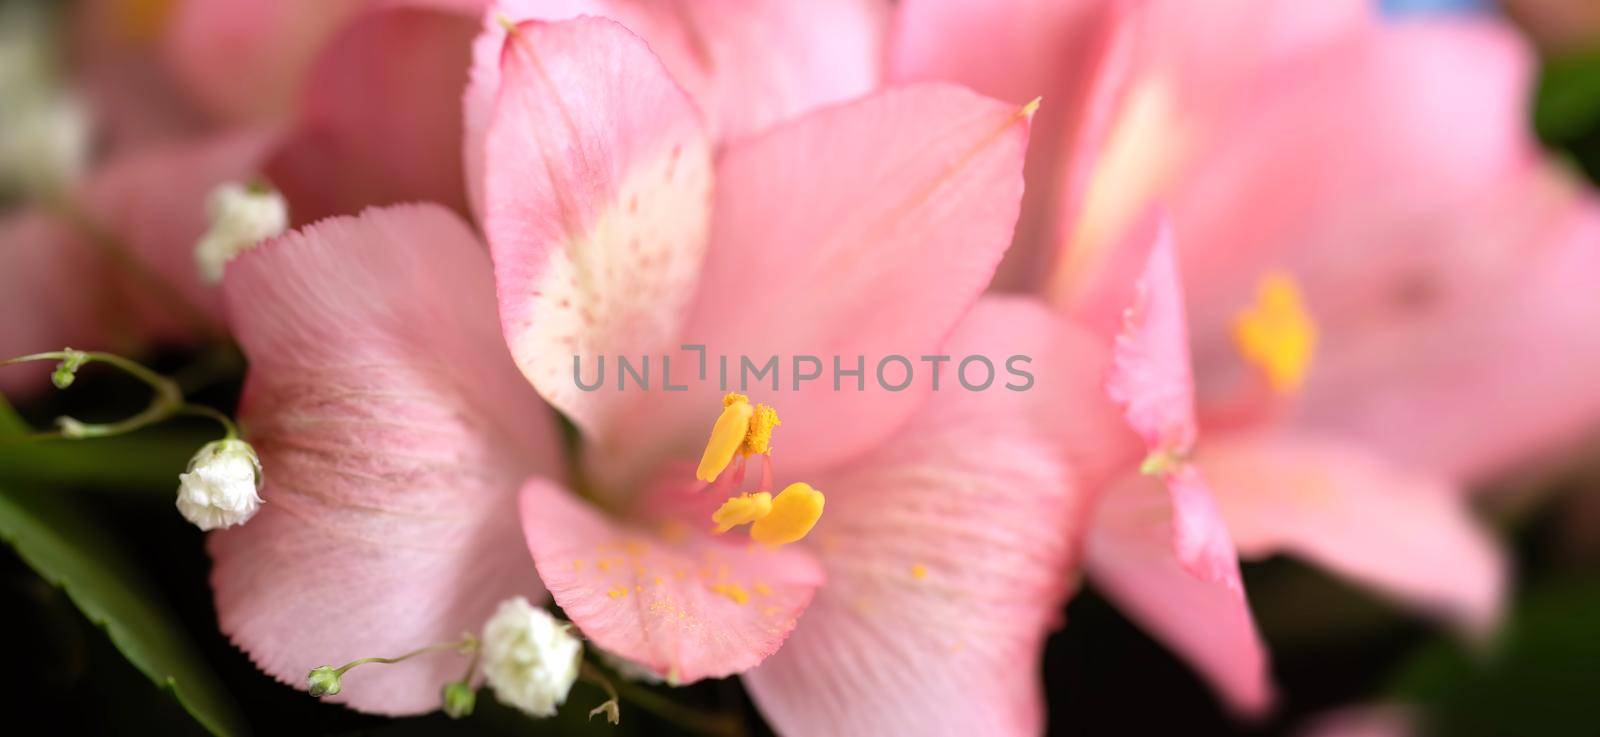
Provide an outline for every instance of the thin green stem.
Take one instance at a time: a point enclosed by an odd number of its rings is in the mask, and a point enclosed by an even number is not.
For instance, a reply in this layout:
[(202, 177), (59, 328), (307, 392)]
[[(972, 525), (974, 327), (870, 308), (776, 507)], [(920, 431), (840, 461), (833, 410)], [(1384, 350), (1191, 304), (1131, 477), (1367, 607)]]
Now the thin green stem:
[(226, 414), (208, 406), (186, 403), (178, 409), (176, 413), (191, 416), (206, 417), (219, 423), (225, 431), (224, 440), (233, 440), (239, 437), (238, 427)]
[(716, 737), (744, 737), (745, 732), (743, 722), (739, 717), (731, 714), (708, 711), (682, 705), (645, 687), (638, 686), (624, 679), (619, 679), (613, 683), (600, 669), (588, 662), (584, 662), (580, 669), (580, 676), (606, 691), (611, 698), (627, 702), (683, 729)]
[(377, 657), (370, 657), (358, 659), (345, 664), (335, 669), (335, 674), (341, 676), (350, 670), (358, 666), (372, 663), (387, 664), (395, 664), (426, 653), (448, 650), (457, 650), (464, 654), (470, 651), (475, 653), (478, 649), (478, 641), (475, 636), (468, 634), (461, 640), (445, 643), (438, 643), (426, 646), (393, 658)]
[(166, 420), (179, 414), (209, 418), (219, 423), (225, 431), (225, 439), (236, 439), (239, 435), (237, 426), (226, 414), (207, 406), (187, 403), (179, 383), (136, 362), (112, 353), (66, 350), (31, 354), (0, 362), (0, 366), (37, 361), (52, 361), (69, 362), (76, 366), (91, 362), (99, 362), (113, 366), (150, 386), (154, 393), (150, 404), (137, 414), (117, 422), (105, 423), (85, 423), (71, 417), (57, 418), (59, 429), (55, 431), (34, 433), (24, 436), (25, 440), (60, 438), (80, 439), (105, 437), (129, 433)]

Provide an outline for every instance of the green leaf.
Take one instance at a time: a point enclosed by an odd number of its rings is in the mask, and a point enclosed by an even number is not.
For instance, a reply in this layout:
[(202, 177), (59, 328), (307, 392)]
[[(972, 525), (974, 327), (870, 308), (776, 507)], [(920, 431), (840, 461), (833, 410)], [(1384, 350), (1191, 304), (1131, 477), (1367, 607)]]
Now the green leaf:
[(1568, 143), (1577, 140), (1600, 123), (1600, 50), (1552, 59), (1546, 64), (1535, 96), (1534, 111), (1535, 126), (1542, 138), (1549, 142)]
[(201, 447), (218, 436), (214, 425), (197, 425), (192, 428), (154, 428), (123, 436), (75, 440), (50, 439), (28, 442), (0, 443), (0, 485), (17, 488), (64, 487), (85, 489), (95, 492), (135, 493), (160, 499), (163, 504), (170, 505), (178, 483), (177, 476), (184, 471), (191, 456)]
[(1455, 643), (1440, 642), (1419, 654), (1403, 669), (1394, 687), (1397, 695), (1422, 707), (1429, 733), (1465, 737), (1515, 735), (1522, 737), (1592, 737), (1595, 723), (1593, 707), (1596, 668), (1600, 661), (1600, 637), (1595, 636), (1595, 623), (1600, 621), (1600, 582), (1575, 583), (1539, 588), (1523, 598), (1500, 640), (1481, 650), (1464, 649)]
[[(63, 501), (58, 493), (27, 493), (0, 488), (0, 537), (14, 547), (22, 559), (46, 580), (64, 589), (73, 602), (92, 622), (104, 628), (113, 644), (139, 670), (175, 695), (181, 705), (205, 728), (216, 735), (234, 735), (248, 732), (232, 700), (153, 587), (128, 562), (132, 559), (91, 517)], [(23, 427), (4, 400), (0, 398), (0, 437), (18, 434)]]

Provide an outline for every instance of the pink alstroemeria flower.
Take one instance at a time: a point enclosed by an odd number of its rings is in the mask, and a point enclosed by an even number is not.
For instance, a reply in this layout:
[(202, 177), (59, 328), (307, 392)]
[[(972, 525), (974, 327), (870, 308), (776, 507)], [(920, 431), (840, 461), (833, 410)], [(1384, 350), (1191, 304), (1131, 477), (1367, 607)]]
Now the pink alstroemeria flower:
[[(1020, 263), (1049, 278), (1028, 284), (1117, 344), (1108, 387), (1146, 446), (1099, 506), (1086, 553), (1090, 579), (1214, 681), (1233, 706), (1251, 712), (1271, 700), (1266, 660), (1239, 588), (1231, 548), (1250, 558), (1290, 551), (1480, 633), (1495, 621), (1505, 578), (1500, 556), (1466, 510), (1463, 486), (1548, 449), (1595, 422), (1600, 400), (1587, 377), (1600, 362), (1595, 279), (1600, 224), (1592, 203), (1543, 162), (1524, 128), (1529, 54), (1511, 33), (1493, 21), (1453, 19), (1379, 24), (1365, 2), (1138, 2), (1018, 3), (1001, 13), (990, 3), (908, 1), (900, 7), (891, 73), (897, 79), (949, 78), (1012, 100), (1056, 93), (1076, 115), (1041, 122), (1039, 137), (1058, 136), (1051, 160), (1030, 160), (1030, 188), (1051, 191), (1018, 246)], [(1086, 63), (1058, 63), (1072, 39), (1087, 39)]]
[[(192, 29), (215, 5), (268, 12), (275, 24), (296, 26), (261, 34), (288, 43), (321, 36), (304, 29), (327, 20), (321, 14), (293, 14), (277, 3), (239, 4), (192, 0), (174, 8), (145, 9), (132, 16), (124, 3), (86, 2), (75, 22), (82, 51), (74, 47), (73, 83), (87, 95), (92, 128), (106, 159), (56, 203), (29, 203), (0, 221), (0, 279), (10, 311), (31, 316), (0, 331), (0, 355), (17, 355), (67, 346), (136, 352), (155, 343), (190, 343), (207, 333), (222, 334), (220, 299), (200, 278), (195, 261), (195, 244), (208, 229), (207, 196), (220, 184), (265, 181), (281, 190), (297, 223), (377, 204), (426, 198), (466, 209), (459, 141), (463, 135), (459, 104), (483, 3), (389, 2), (352, 14), (322, 51), (304, 50), (315, 57), (292, 116), (288, 109), (265, 111), (251, 124), (228, 124), (183, 97), (183, 65), (219, 62), (192, 55), (162, 55), (157, 51)], [(41, 387), (46, 369), (15, 369), (0, 375), (0, 390), (23, 393)], [(249, 90), (252, 79), (237, 79), (233, 86)], [(266, 122), (286, 116), (294, 120), (281, 126)], [(211, 28), (203, 34), (228, 35), (225, 28)]]
[[(713, 130), (740, 135), (814, 107), (865, 93), (878, 81), (885, 7), (876, 0), (831, 0), (800, 7), (786, 2), (668, 5), (636, 2), (509, 2), (486, 15), (487, 0), (383, 0), (237, 3), (230, 0), (193, 0), (147, 7), (97, 0), (82, 4), (74, 21), (74, 82), (87, 96), (98, 148), (108, 152), (106, 169), (146, 168), (136, 215), (177, 225), (152, 239), (122, 233), (122, 211), (96, 218), (96, 228), (128, 240), (132, 255), (186, 295), (205, 320), (215, 320), (215, 298), (195, 277), (192, 248), (205, 227), (205, 198), (210, 188), (227, 181), (264, 180), (283, 194), (295, 225), (378, 205), (430, 200), (467, 213), (469, 182), (481, 181), (483, 129), (497, 70), (502, 18), (561, 18), (583, 13), (616, 17), (654, 43), (703, 108), (714, 109)], [(139, 324), (102, 325), (125, 310), (107, 306), (107, 284), (118, 293), (140, 291), (136, 277), (91, 248), (49, 246), (64, 239), (87, 239), (68, 224), (34, 211), (0, 228), (0, 262), (18, 287), (6, 293), (39, 317), (0, 336), (0, 354), (16, 355), (68, 345), (133, 351), (153, 341), (191, 341), (197, 331), (149, 330)], [(246, 130), (278, 132), (231, 166), (174, 173), (171, 167), (194, 158), (216, 138), (243, 138)], [(12, 370), (0, 386), (12, 392), (38, 388), (44, 371)], [(462, 96), (474, 58), (474, 39), (484, 27), (473, 88), (462, 114)], [(175, 176), (196, 186), (163, 186), (160, 180)]]
[[(910, 85), (829, 107), (715, 148), (710, 128), (650, 46), (611, 19), (519, 23), (503, 40), (483, 137), (487, 257), (467, 226), (437, 207), (401, 207), (318, 223), (243, 255), (231, 265), (223, 285), (236, 333), (251, 361), (241, 418), (266, 467), (265, 507), (251, 523), (211, 537), (220, 626), (267, 672), (292, 683), (319, 664), (408, 649), (478, 628), (498, 600), (544, 587), (593, 644), (677, 683), (742, 673), (762, 710), (781, 733), (1031, 734), (1042, 727), (1043, 701), (1032, 667), (1069, 585), (1076, 546), (1068, 531), (1083, 514), (1079, 475), (1098, 456), (1096, 430), (1115, 424), (1098, 386), (1107, 351), (1027, 299), (978, 299), (1009, 241), (1019, 205), (1030, 107), (1001, 104), (949, 85)], [(694, 467), (723, 396), (712, 382), (693, 382), (687, 342), (725, 356), (1027, 354), (1050, 379), (1029, 392), (936, 390), (922, 382), (902, 392), (785, 385), (757, 397), (782, 413), (773, 451), (778, 482), (806, 481), (826, 495), (826, 511), (804, 542), (775, 548), (712, 532), (709, 514), (733, 489), (697, 492)], [(369, 712), (414, 713), (437, 708), (439, 684), (459, 676), (460, 662), (444, 653), (398, 667), (352, 673), (339, 700)], [(672, 357), (685, 391), (578, 391), (571, 370), (602, 357)], [(581, 430), (574, 464), (564, 464), (546, 400)], [(1063, 420), (1058, 408), (1072, 402), (1086, 409)]]

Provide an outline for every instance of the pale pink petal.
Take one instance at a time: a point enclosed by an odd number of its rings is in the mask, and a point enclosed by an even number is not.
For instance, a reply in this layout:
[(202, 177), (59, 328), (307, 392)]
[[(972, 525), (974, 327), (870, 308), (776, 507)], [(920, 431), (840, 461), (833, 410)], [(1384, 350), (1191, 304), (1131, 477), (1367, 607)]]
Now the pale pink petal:
[(491, 11), (474, 52), (473, 84), (466, 95), (466, 162), (475, 211), (482, 215), (480, 183), (483, 139), (499, 82), (499, 51), (505, 34), (497, 15), (519, 22), (532, 19), (555, 21), (586, 14), (612, 18), (642, 37), (705, 114), (709, 131), (717, 138), (743, 136), (815, 107), (865, 94), (878, 83), (887, 3), (882, 0), (703, 0), (670, 3), (648, 0), (501, 0)]
[[(260, 453), (266, 481), (261, 511), (244, 525), (212, 534), (213, 582), (221, 629), (268, 674), (301, 687), (310, 668), (372, 656), (392, 656), (478, 630), (500, 600), (513, 595), (541, 596), (536, 572), (521, 540), (514, 495), (527, 476), (558, 469), (559, 440), (549, 412), (518, 375), (497, 330), (489, 260), (465, 223), (438, 206), (405, 206), (327, 220), (245, 252), (228, 267), (224, 288), (234, 331), (251, 364), (239, 417), (247, 437)], [(348, 673), (338, 700), (364, 711), (396, 715), (438, 708), (440, 687), (464, 673), (465, 661), (442, 652), (394, 665), (365, 666)]]
[(266, 171), (273, 184), (286, 194), (295, 223), (308, 223), (334, 214), (353, 214), (368, 206), (414, 201), (432, 201), (466, 212), (459, 143), (463, 132), (458, 100), (467, 80), (471, 43), (478, 26), (477, 15), (447, 10), (401, 6), (366, 13), (349, 23), (327, 45), (311, 67), (299, 101), (293, 132), (275, 154)]
[(1517, 178), (1536, 153), (1525, 119), (1532, 55), (1510, 29), (1485, 21), (1455, 20), (1385, 25), (1289, 63), (1250, 98), (1223, 116), (1228, 135), (1213, 139), (1168, 194), (1191, 306), (1191, 326), (1202, 368), (1212, 361), (1207, 346), (1228, 354), (1233, 316), (1249, 302), (1262, 272), (1282, 268), (1295, 274), (1323, 334), (1336, 331), (1340, 320), (1363, 320), (1367, 313), (1351, 305), (1383, 306), (1418, 268), (1450, 259), (1456, 248), (1435, 235), (1453, 220), (1484, 206), (1507, 178)]
[(1162, 219), (1145, 231), (1149, 239), (1130, 240), (1127, 246), (1148, 253), (1129, 302), (1124, 302), (1121, 331), (1115, 337), (1112, 365), (1105, 384), (1108, 396), (1124, 409), (1127, 422), (1145, 441), (1151, 453), (1185, 454), (1195, 443), (1197, 431), (1183, 288), (1178, 274), (1171, 227)]
[(1067, 185), (1063, 175), (1078, 157), (1072, 143), (1104, 123), (1104, 109), (1114, 96), (1105, 90), (1126, 56), (1128, 11), (1123, 4), (1078, 0), (907, 0), (896, 3), (889, 50), (888, 79), (895, 83), (938, 80), (956, 82), (986, 95), (1020, 104), (1044, 97), (1028, 151), (1027, 187), (1014, 245), (994, 278), (997, 290), (1038, 286), (1059, 218), (1071, 215), (1056, 206), (1058, 189)]
[(1094, 459), (1117, 454), (1118, 418), (1098, 390), (1106, 352), (1089, 333), (1061, 322), (1040, 305), (1015, 298), (981, 301), (946, 347), (959, 354), (1029, 355), (1036, 382), (1024, 392), (997, 387), (982, 393), (946, 386), (889, 443), (844, 468), (811, 480), (827, 497), (827, 509), (808, 541), (827, 566), (828, 580), (785, 647), (744, 679), (763, 714), (780, 734), (1032, 735), (1041, 732), (1045, 713), (1038, 672), (1044, 639), (1060, 622), (1062, 602), (1075, 584), (1085, 502)]
[(585, 18), (557, 23), (525, 22), (506, 41), (503, 56), (503, 83), (488, 137), (486, 232), (494, 258), (504, 335), (520, 368), (541, 394), (602, 445), (622, 408), (638, 396), (614, 391), (583, 392), (574, 379), (575, 361), (593, 367), (602, 358), (657, 353), (675, 343), (706, 248), (712, 182), (711, 146), (694, 108), (641, 39), (611, 20)]
[(167, 33), (165, 53), (176, 75), (196, 102), (221, 119), (235, 122), (280, 120), (290, 112), (296, 91), (319, 49), (333, 36), (339, 26), (372, 3), (367, 0), (281, 0), (274, 2), (235, 2), (231, 0), (184, 0), (173, 12)]
[(578, 499), (557, 484), (534, 478), (523, 489), (520, 502), (523, 531), (542, 580), (566, 616), (598, 647), (639, 664), (675, 684), (727, 676), (753, 667), (779, 649), (825, 577), (811, 555), (798, 548), (765, 548), (739, 536), (712, 537), (704, 530), (651, 527), (609, 520), (595, 507)]
[(1157, 478), (1131, 474), (1112, 487), (1098, 506), (1088, 537), (1086, 564), (1092, 584), (1129, 616), (1198, 670), (1233, 709), (1249, 714), (1263, 713), (1274, 701), (1267, 654), (1241, 590), (1204, 581), (1188, 572), (1173, 552), (1172, 507)]
[(1324, 355), (1314, 368), (1295, 421), (1305, 426), (1366, 442), (1391, 460), (1470, 482), (1566, 451), (1600, 424), (1600, 389), (1593, 380), (1600, 363), (1600, 332), (1593, 327), (1600, 310), (1600, 207), (1590, 194), (1540, 169), (1514, 178), (1457, 217), (1443, 218), (1420, 231), (1409, 258), (1374, 259), (1365, 278), (1389, 287), (1336, 306), (1348, 317), (1327, 332)]
[(1215, 4), (1195, 3), (1185, 0), (1128, 3), (1114, 26), (1109, 49), (1084, 107), (1085, 116), (1061, 163), (1062, 186), (1052, 203), (1057, 208), (1055, 256), (1049, 285), (1053, 299), (1071, 305), (1085, 285), (1098, 279), (1102, 259), (1125, 238), (1127, 228), (1171, 189), (1207, 171), (1197, 163), (1218, 140), (1243, 144), (1229, 118), (1260, 106), (1259, 91), (1298, 84), (1297, 61), (1354, 36), (1371, 25), (1367, 0), (1308, 3), (1291, 0), (1253, 0)]
[[(788, 469), (820, 466), (868, 448), (909, 417), (930, 390), (930, 373), (920, 357), (940, 354), (939, 344), (988, 283), (1009, 242), (1018, 210), (1030, 109), (999, 103), (953, 86), (929, 84), (897, 88), (818, 112), (728, 146), (718, 163), (715, 220), (698, 300), (682, 342), (707, 346), (708, 353), (762, 362), (769, 356), (813, 355), (849, 370), (861, 362), (864, 382), (840, 376), (840, 392), (826, 379), (795, 386), (790, 367), (782, 367), (776, 389), (764, 382), (751, 388), (779, 408), (784, 423), (778, 443)], [(923, 367), (908, 389), (896, 393), (882, 387), (902, 379), (903, 369), (889, 365), (882, 383), (875, 380), (881, 360), (895, 353)], [(706, 397), (693, 391), (669, 396), (685, 398), (703, 415)], [(944, 365), (943, 381), (954, 385), (961, 356)], [(988, 372), (968, 365), (969, 381), (982, 384)], [(997, 383), (1004, 380), (1004, 366), (994, 365)]]
[(1242, 593), (1243, 587), (1238, 562), (1238, 555), (1227, 527), (1203, 474), (1193, 464), (1186, 464), (1165, 476), (1165, 481), (1172, 507), (1173, 546), (1181, 565), (1199, 579)]
[(1221, 442), (1208, 439), (1195, 460), (1211, 480), (1214, 494), (1243, 555), (1256, 558), (1280, 552), (1300, 555), (1429, 613), (1447, 617), (1480, 635), (1497, 622), (1506, 586), (1505, 564), (1495, 542), (1473, 518), (1464, 496), (1447, 483), (1397, 470), (1352, 446), (1318, 439), (1277, 436), (1269, 438), (1231, 437)]
[[(1124, 304), (1121, 332), (1116, 335), (1106, 386), (1107, 396), (1123, 408), (1126, 421), (1145, 441), (1147, 453), (1162, 467), (1147, 469), (1164, 477), (1173, 505), (1173, 544), (1182, 565), (1199, 578), (1235, 590), (1242, 590), (1234, 548), (1201, 474), (1183, 461), (1197, 437), (1186, 319), (1170, 227), (1163, 217), (1151, 216), (1122, 247), (1130, 253), (1112, 255), (1110, 273), (1127, 272), (1132, 265), (1143, 263), (1136, 283), (1119, 288), (1108, 279), (1096, 287), (1101, 293), (1082, 306), (1090, 318), (1102, 323), (1109, 304)], [(1117, 299), (1118, 293), (1129, 295), (1126, 299)]]

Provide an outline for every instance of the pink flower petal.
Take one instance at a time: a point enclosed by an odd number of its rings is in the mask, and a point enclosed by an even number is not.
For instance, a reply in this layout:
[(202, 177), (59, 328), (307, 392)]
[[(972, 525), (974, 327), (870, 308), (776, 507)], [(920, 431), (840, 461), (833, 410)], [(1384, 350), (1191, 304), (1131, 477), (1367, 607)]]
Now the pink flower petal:
[[(1099, 394), (1099, 378), (1106, 358), (1099, 342), (1030, 301), (1004, 298), (983, 300), (957, 330), (947, 349), (962, 354), (1029, 355), (1036, 382), (1030, 390), (974, 392), (946, 386), (891, 441), (847, 467), (814, 480), (827, 499), (827, 509), (808, 541), (827, 566), (828, 580), (786, 646), (744, 679), (765, 717), (783, 734), (1031, 735), (1043, 730), (1044, 707), (1038, 670), (1044, 637), (1060, 623), (1060, 607), (1074, 584), (1089, 470), (1076, 461), (1106, 455), (1106, 439), (1117, 437), (1118, 417)], [(1064, 415), (1058, 408), (1069, 403), (1080, 411)]]
[[(1162, 217), (1150, 217), (1122, 248), (1130, 253), (1112, 255), (1112, 273), (1126, 271), (1144, 255), (1142, 275), (1131, 289), (1133, 304), (1124, 311), (1122, 331), (1115, 338), (1111, 370), (1106, 381), (1106, 394), (1123, 408), (1127, 423), (1145, 440), (1147, 450), (1168, 467), (1152, 470), (1165, 478), (1173, 506), (1173, 544), (1181, 564), (1200, 579), (1241, 591), (1236, 552), (1200, 473), (1186, 464), (1185, 457), (1194, 445), (1197, 433), (1185, 314), (1170, 227)], [(1108, 311), (1091, 303), (1115, 304), (1118, 291), (1108, 280), (1099, 287), (1103, 293), (1083, 308), (1090, 313)]]
[(619, 411), (638, 396), (616, 391), (582, 392), (573, 377), (576, 360), (589, 367), (624, 354), (632, 358), (674, 346), (706, 247), (712, 179), (710, 142), (692, 105), (641, 39), (609, 19), (584, 18), (556, 23), (525, 22), (506, 41), (503, 56), (503, 83), (488, 137), (486, 232), (494, 258), (504, 335), (520, 368), (541, 394), (597, 441), (613, 430)]
[(1173, 548), (1172, 507), (1157, 478), (1131, 474), (1114, 486), (1098, 506), (1086, 546), (1086, 562), (1091, 582), (1123, 611), (1201, 672), (1233, 709), (1250, 715), (1264, 712), (1274, 699), (1266, 652), (1241, 589), (1217, 585), (1196, 577), (1181, 564)]
[(1327, 334), (1327, 356), (1316, 364), (1295, 420), (1300, 426), (1361, 440), (1395, 462), (1470, 482), (1566, 451), (1600, 423), (1600, 389), (1592, 379), (1600, 361), (1600, 333), (1593, 325), (1600, 301), (1600, 203), (1562, 178), (1540, 168), (1513, 178), (1462, 215), (1433, 222), (1413, 241), (1409, 256), (1374, 257), (1364, 272), (1377, 288), (1338, 306), (1348, 321)]
[[(165, 281), (154, 289), (120, 267), (111, 266), (130, 313), (138, 316), (140, 339), (190, 342), (197, 337), (196, 320), (209, 323), (210, 329), (220, 330), (220, 298), (214, 286), (201, 282), (194, 255), (195, 244), (210, 226), (205, 204), (212, 190), (223, 182), (250, 182), (259, 178), (260, 167), (276, 137), (272, 131), (238, 129), (225, 135), (140, 150), (111, 162), (91, 178), (81, 193), (81, 206), (97, 228), (117, 239), (141, 264)], [(199, 312), (198, 316), (186, 314), (163, 290), (171, 288)]]
[(783, 0), (699, 0), (687, 3), (665, 3), (652, 0), (502, 0), (492, 9), (474, 52), (473, 83), (465, 96), (467, 170), (475, 211), (482, 213), (482, 193), (476, 180), (482, 175), (483, 137), (499, 84), (500, 51), (505, 33), (496, 16), (503, 16), (515, 22), (534, 19), (552, 21), (588, 15), (612, 18), (643, 38), (706, 116), (708, 129), (717, 138), (743, 136), (815, 107), (865, 94), (878, 83), (886, 4), (880, 0), (811, 0), (802, 4)]
[[(496, 328), (490, 263), (466, 224), (437, 206), (406, 206), (327, 220), (244, 253), (228, 269), (223, 288), (236, 335), (251, 363), (239, 419), (263, 461), (265, 505), (252, 521), (212, 535), (213, 585), (222, 630), (269, 675), (301, 687), (310, 668), (372, 656), (391, 656), (478, 630), (500, 600), (513, 595), (540, 596), (540, 588), (518, 528), (514, 494), (527, 475), (557, 470), (559, 440), (547, 409), (518, 376)], [(464, 672), (464, 660), (442, 652), (397, 665), (362, 666), (348, 674), (339, 700), (363, 711), (402, 715), (437, 709), (441, 685)]]
[(1303, 280), (1301, 285), (1323, 334), (1335, 341), (1339, 320), (1364, 317), (1349, 304), (1382, 305), (1373, 295), (1391, 296), (1417, 261), (1457, 253), (1456, 246), (1440, 246), (1436, 228), (1448, 228), (1452, 219), (1482, 207), (1507, 178), (1516, 178), (1535, 157), (1534, 143), (1527, 130), (1526, 105), (1533, 57), (1510, 28), (1484, 21), (1457, 20), (1384, 25), (1293, 61), (1259, 86), (1256, 95), (1216, 115), (1228, 134), (1211, 139), (1168, 195), (1191, 305), (1191, 324), (1197, 345), (1228, 346), (1233, 316), (1249, 299), (1262, 271), (1285, 268)]
[(220, 118), (234, 122), (279, 120), (290, 111), (298, 84), (309, 69), (316, 53), (343, 23), (369, 4), (366, 0), (281, 0), (277, 2), (234, 2), (230, 0), (186, 0), (173, 11), (165, 51), (173, 70), (196, 101)]
[[(1133, 300), (1124, 310), (1122, 330), (1115, 338), (1111, 370), (1106, 381), (1106, 392), (1113, 401), (1123, 407), (1128, 424), (1146, 441), (1150, 453), (1186, 454), (1194, 445), (1198, 432), (1196, 420), (1183, 289), (1178, 275), (1171, 228), (1159, 221), (1147, 233), (1152, 239), (1142, 272), (1134, 289)], [(1133, 240), (1128, 247), (1138, 247), (1142, 244)]]
[(1445, 483), (1401, 472), (1348, 445), (1306, 438), (1276, 437), (1269, 439), (1234, 438), (1205, 445), (1196, 460), (1212, 481), (1215, 496), (1242, 553), (1253, 558), (1283, 552), (1300, 555), (1433, 614), (1448, 617), (1480, 635), (1497, 621), (1506, 585), (1506, 566), (1494, 542), (1473, 518), (1463, 495)]
[(824, 578), (813, 557), (794, 547), (767, 549), (736, 537), (713, 538), (705, 532), (678, 528), (674, 535), (608, 520), (596, 509), (551, 481), (531, 479), (523, 489), (520, 502), (523, 530), (541, 578), (564, 613), (600, 648), (638, 663), (676, 684), (725, 676), (754, 667), (780, 647)]
[(889, 80), (896, 83), (941, 80), (959, 83), (983, 94), (1019, 104), (1044, 97), (1028, 151), (1027, 188), (1014, 246), (994, 279), (998, 289), (1038, 286), (1057, 227), (1054, 219), (1070, 215), (1054, 207), (1060, 187), (1067, 186), (1065, 162), (1077, 166), (1079, 157), (1071, 153), (1073, 142), (1104, 123), (1097, 111), (1113, 96), (1103, 90), (1124, 52), (1127, 10), (1119, 3), (1039, 0), (907, 0), (897, 1), (889, 51)]
[[(889, 392), (873, 377), (882, 358), (898, 353), (914, 363), (933, 353), (987, 284), (1012, 235), (1022, 187), (1021, 171), (1028, 133), (1029, 109), (1002, 104), (949, 85), (917, 85), (890, 90), (806, 116), (762, 135), (729, 144), (719, 162), (715, 220), (698, 300), (682, 342), (709, 346), (707, 352), (761, 361), (770, 356), (814, 355), (850, 370), (859, 355), (867, 373), (860, 391), (849, 377), (840, 377), (842, 392), (825, 378), (795, 388), (787, 366), (776, 391), (761, 385), (784, 419), (779, 442), (786, 469), (818, 467), (868, 448), (909, 417), (930, 390), (926, 364), (907, 391)], [(955, 384), (958, 364), (944, 365), (943, 382)], [(692, 392), (673, 396), (701, 402), (691, 408), (704, 412), (704, 399)], [(971, 381), (981, 383), (985, 371), (968, 366)], [(901, 379), (900, 369), (890, 366), (885, 384)]]
[(1206, 168), (1194, 162), (1219, 141), (1242, 144), (1230, 116), (1248, 112), (1261, 105), (1260, 91), (1299, 83), (1294, 64), (1368, 28), (1372, 10), (1367, 0), (1335, 0), (1319, 3), (1253, 0), (1219, 6), (1176, 0), (1126, 4), (1112, 24), (1110, 42), (1095, 83), (1082, 105), (1086, 115), (1059, 163), (1063, 180), (1059, 194), (1051, 202), (1057, 208), (1055, 240), (1042, 244), (1055, 250), (1050, 281), (1051, 298), (1072, 305), (1085, 285), (1100, 279), (1101, 260), (1126, 237), (1126, 230), (1151, 207), (1164, 202), (1166, 193), (1192, 179), (1204, 181)]
[(466, 83), (471, 44), (478, 26), (477, 14), (402, 5), (369, 12), (348, 23), (316, 58), (306, 78), (292, 135), (277, 152), (267, 171), (272, 183), (286, 194), (295, 223), (309, 223), (331, 215), (356, 213), (365, 207), (412, 201), (433, 201), (466, 211), (459, 145), (463, 130), (457, 101)]

